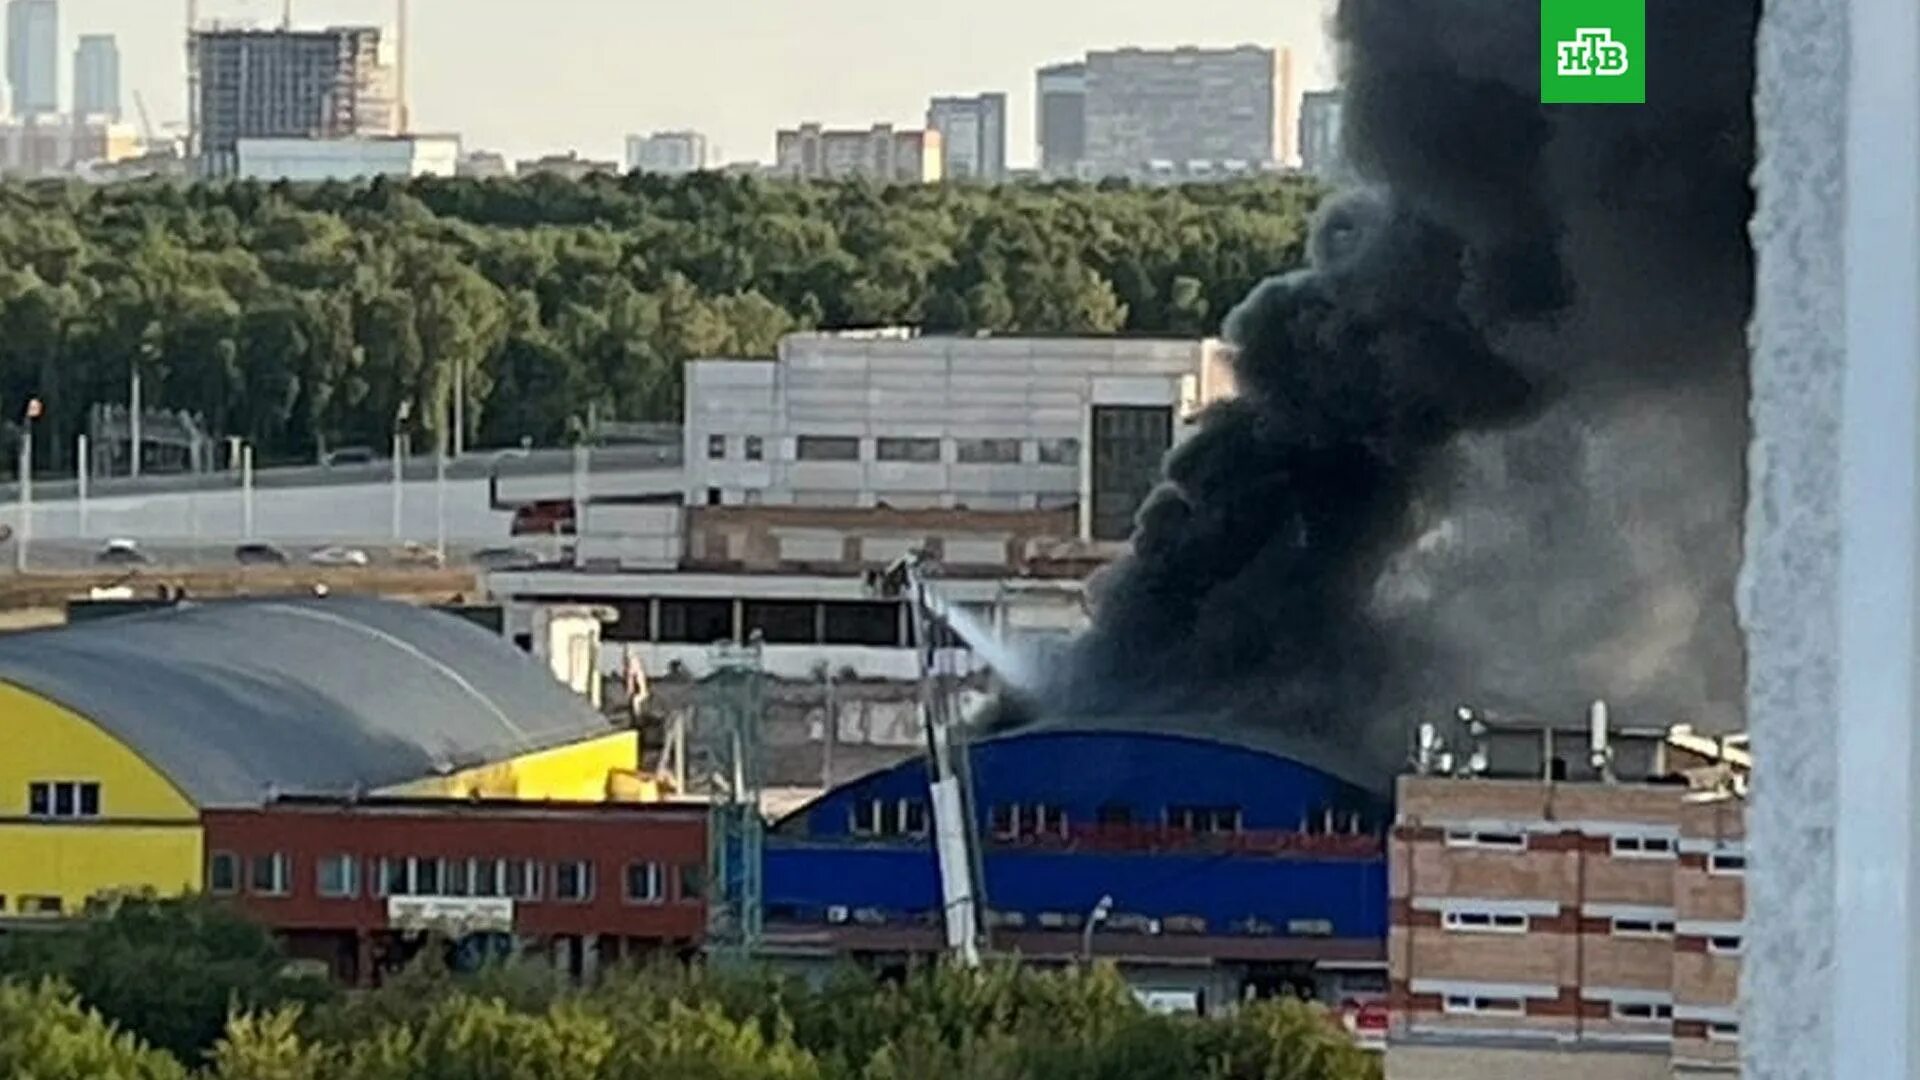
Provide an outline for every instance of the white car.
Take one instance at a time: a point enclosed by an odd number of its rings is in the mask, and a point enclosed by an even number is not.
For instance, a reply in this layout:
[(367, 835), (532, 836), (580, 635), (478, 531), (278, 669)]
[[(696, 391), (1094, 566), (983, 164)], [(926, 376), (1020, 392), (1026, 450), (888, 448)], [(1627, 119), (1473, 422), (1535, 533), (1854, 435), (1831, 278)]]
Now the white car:
[(330, 566), (343, 566), (364, 567), (370, 565), (370, 558), (365, 551), (357, 548), (337, 547), (329, 547), (313, 552), (308, 559), (313, 565)]

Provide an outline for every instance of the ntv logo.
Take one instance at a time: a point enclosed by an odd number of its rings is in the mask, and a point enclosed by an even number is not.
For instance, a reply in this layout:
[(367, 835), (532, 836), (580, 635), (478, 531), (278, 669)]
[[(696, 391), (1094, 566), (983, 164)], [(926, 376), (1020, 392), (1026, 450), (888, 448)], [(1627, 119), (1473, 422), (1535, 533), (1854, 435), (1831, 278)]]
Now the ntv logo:
[(1630, 69), (1629, 51), (1626, 45), (1613, 39), (1611, 31), (1605, 28), (1581, 28), (1572, 39), (1557, 42), (1558, 76), (1575, 77), (1594, 75), (1606, 77), (1624, 76)]
[(1644, 104), (1648, 63), (1645, 0), (1540, 0), (1541, 98), (1542, 104)]

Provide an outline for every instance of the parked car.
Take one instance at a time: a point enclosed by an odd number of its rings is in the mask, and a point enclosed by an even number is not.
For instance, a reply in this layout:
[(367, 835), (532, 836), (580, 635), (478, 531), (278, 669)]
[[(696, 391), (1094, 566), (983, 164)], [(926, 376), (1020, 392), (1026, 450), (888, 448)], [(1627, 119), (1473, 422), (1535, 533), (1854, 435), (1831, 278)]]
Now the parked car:
[(330, 468), (369, 465), (375, 461), (375, 455), (369, 447), (344, 447), (324, 454), (323, 465)]
[(336, 546), (317, 550), (310, 555), (309, 560), (312, 564), (321, 566), (362, 567), (370, 565), (370, 559), (367, 553), (362, 549)]
[(126, 566), (150, 565), (151, 561), (139, 547), (135, 540), (123, 538), (115, 538), (107, 541), (96, 555), (95, 562), (101, 565)]
[(281, 566), (287, 565), (289, 560), (286, 554), (272, 544), (261, 542), (240, 544), (235, 550), (234, 555), (237, 562), (243, 565), (258, 565)]
[(440, 566), (443, 562), (440, 552), (432, 546), (417, 542), (409, 542), (405, 544), (398, 555), (398, 560), (405, 565), (416, 566)]

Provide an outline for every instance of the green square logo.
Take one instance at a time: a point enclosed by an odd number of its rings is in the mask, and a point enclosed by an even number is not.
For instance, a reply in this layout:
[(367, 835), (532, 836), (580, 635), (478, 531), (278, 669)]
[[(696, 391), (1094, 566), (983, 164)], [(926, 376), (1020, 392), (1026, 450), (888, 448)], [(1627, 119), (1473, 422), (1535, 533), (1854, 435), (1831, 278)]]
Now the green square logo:
[(1546, 104), (1644, 104), (1646, 80), (1645, 0), (1541, 0), (1541, 103)]

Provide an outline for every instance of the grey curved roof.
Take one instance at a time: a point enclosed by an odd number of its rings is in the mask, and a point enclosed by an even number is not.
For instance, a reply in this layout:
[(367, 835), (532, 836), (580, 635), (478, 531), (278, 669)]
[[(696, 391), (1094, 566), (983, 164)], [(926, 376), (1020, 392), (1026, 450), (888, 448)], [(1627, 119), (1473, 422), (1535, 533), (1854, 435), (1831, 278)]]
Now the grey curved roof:
[(200, 806), (259, 806), (270, 793), (339, 793), (378, 788), (607, 734), (611, 725), (534, 660), (504, 640), (460, 618), (426, 609), (369, 598), (332, 598), (216, 601), (0, 638), (0, 677), (87, 717), (158, 769)]

